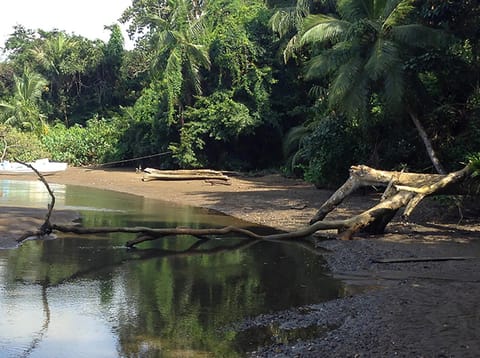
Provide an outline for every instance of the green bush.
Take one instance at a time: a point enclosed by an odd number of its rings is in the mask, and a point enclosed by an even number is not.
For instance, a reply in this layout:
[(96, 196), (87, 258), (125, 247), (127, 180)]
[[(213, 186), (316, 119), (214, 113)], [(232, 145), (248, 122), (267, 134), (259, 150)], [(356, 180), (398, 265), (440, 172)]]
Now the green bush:
[(181, 130), (180, 143), (172, 143), (169, 147), (173, 154), (173, 157), (181, 167), (197, 167), (206, 165), (210, 165), (213, 160), (211, 155), (212, 148), (215, 148), (215, 152), (222, 151), (227, 151), (229, 146), (242, 134), (248, 134), (259, 124), (259, 120), (253, 116), (245, 105), (236, 101), (232, 97), (233, 93), (226, 91), (218, 91), (207, 97), (199, 98), (194, 107), (188, 107), (184, 114), (185, 123)]
[(50, 153), (49, 153), (35, 134), (31, 132), (22, 132), (8, 125), (0, 125), (0, 135), (2, 138), (0, 141), (0, 152), (2, 155), (2, 159), (9, 160), (32, 161), (37, 159), (50, 157)]
[(344, 119), (332, 116), (327, 116), (316, 124), (311, 133), (302, 139), (302, 145), (305, 157), (309, 159), (305, 171), (304, 178), (320, 187), (328, 187), (335, 186), (342, 181), (348, 176), (348, 169), (356, 160), (357, 144), (355, 128), (347, 124)]
[(41, 137), (41, 141), (45, 147), (51, 154), (51, 159), (58, 161), (65, 161), (76, 166), (97, 164), (102, 163), (116, 157), (115, 155), (120, 133), (118, 125), (113, 121), (107, 121), (94, 118), (87, 121), (85, 127), (81, 126), (77, 124), (69, 128), (64, 125), (59, 123), (50, 128), (48, 132)]

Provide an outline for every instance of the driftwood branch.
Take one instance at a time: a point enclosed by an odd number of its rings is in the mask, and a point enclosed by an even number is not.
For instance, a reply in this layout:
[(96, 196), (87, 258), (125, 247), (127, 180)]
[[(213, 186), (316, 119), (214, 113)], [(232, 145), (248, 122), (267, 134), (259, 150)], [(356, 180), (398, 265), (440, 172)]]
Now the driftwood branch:
[(182, 235), (190, 235), (204, 239), (210, 236), (224, 236), (232, 234), (240, 235), (248, 238), (260, 240), (279, 240), (296, 239), (306, 237), (320, 230), (336, 229), (343, 226), (343, 221), (332, 221), (330, 222), (320, 222), (302, 229), (292, 232), (281, 233), (266, 235), (261, 235), (249, 230), (231, 226), (219, 228), (201, 229), (187, 228), (183, 227), (179, 228), (163, 228), (135, 227), (102, 227), (88, 228), (71, 225), (58, 225), (54, 224), (51, 226), (52, 230), (66, 233), (85, 234), (124, 233), (130, 233), (141, 234), (137, 238), (126, 243), (126, 247), (132, 247), (142, 242), (154, 240), (167, 236)]
[(17, 241), (19, 243), (25, 240), (30, 237), (48, 235), (52, 233), (52, 226), (50, 221), (51, 215), (53, 211), (55, 203), (55, 197), (53, 192), (48, 183), (45, 179), (43, 175), (32, 165), (15, 159), (15, 161), (28, 167), (33, 170), (38, 177), (42, 182), (46, 188), (50, 196), (51, 201), (48, 205), (48, 210), (44, 222), (37, 231), (32, 232), (28, 232), (21, 236)]

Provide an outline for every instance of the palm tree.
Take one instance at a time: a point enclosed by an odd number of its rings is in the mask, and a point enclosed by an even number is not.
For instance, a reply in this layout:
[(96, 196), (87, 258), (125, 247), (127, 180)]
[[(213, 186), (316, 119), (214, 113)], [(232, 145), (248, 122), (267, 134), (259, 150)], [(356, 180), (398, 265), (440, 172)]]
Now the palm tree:
[(170, 0), (167, 14), (162, 15), (150, 15), (147, 20), (153, 30), (152, 42), (155, 49), (155, 55), (152, 65), (153, 72), (161, 75), (167, 86), (168, 93), (169, 118), (172, 123), (176, 106), (180, 120), (180, 124), (183, 124), (183, 107), (190, 104), (195, 94), (202, 94), (200, 68), (210, 69), (210, 62), (207, 48), (198, 43), (199, 37), (202, 30), (201, 22), (202, 18), (199, 16), (198, 9), (193, 9), (190, 0)]
[[(277, 34), (282, 39), (288, 38), (288, 42), (284, 46), (283, 54), (285, 63), (286, 62), (295, 55), (295, 52), (300, 31), (305, 17), (310, 16), (310, 10), (312, 6), (313, 0), (297, 0), (294, 5), (277, 8), (270, 19), (269, 24), (273, 32)], [(321, 0), (315, 2), (315, 5), (321, 7), (321, 12), (331, 12), (331, 9), (335, 8), (334, 4), (335, 0)], [(293, 31), (297, 34), (292, 34)]]
[(73, 38), (67, 36), (62, 32), (58, 32), (49, 37), (38, 46), (31, 50), (32, 53), (47, 76), (50, 80), (50, 85), (49, 94), (51, 98), (58, 106), (59, 111), (67, 125), (68, 122), (67, 109), (67, 94), (74, 81), (73, 80), (78, 69), (68, 62), (73, 50), (79, 43)]
[(36, 133), (40, 134), (46, 129), (45, 117), (40, 111), (38, 104), (41, 98), (43, 91), (48, 83), (42, 76), (27, 69), (26, 69), (21, 77), (14, 76), (14, 93), (12, 98), (6, 102), (0, 102), (0, 110), (2, 111), (3, 123), (8, 124), (21, 129), (38, 132)]
[(431, 161), (439, 173), (445, 172), (414, 109), (413, 97), (407, 97), (409, 85), (415, 82), (416, 74), (408, 73), (405, 69), (405, 63), (412, 48), (423, 49), (442, 46), (442, 34), (438, 31), (419, 24), (409, 22), (415, 0), (337, 0), (338, 16), (321, 14), (311, 15), (305, 18), (299, 46), (311, 49), (314, 55), (306, 65), (306, 79), (329, 78), (328, 99), (330, 108), (342, 112), (352, 118), (364, 117), (368, 114), (371, 95), (376, 94), (380, 96), (388, 108), (398, 112), (405, 107), (422, 139)]
[[(294, 6), (283, 7), (276, 10), (269, 22), (272, 31), (278, 34), (280, 38), (284, 38), (293, 31), (300, 30), (300, 28), (304, 18), (310, 14), (311, 0), (298, 0)], [(284, 46), (283, 54), (285, 63), (294, 54), (295, 46), (298, 39), (298, 34), (294, 34)]]

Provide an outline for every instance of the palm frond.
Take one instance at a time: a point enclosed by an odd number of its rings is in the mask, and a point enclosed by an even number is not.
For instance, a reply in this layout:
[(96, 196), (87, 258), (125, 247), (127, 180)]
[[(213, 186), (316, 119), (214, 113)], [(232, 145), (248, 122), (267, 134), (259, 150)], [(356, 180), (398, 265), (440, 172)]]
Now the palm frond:
[(205, 21), (201, 21), (202, 19), (201, 17), (199, 20), (192, 22), (192, 23), (189, 28), (189, 32), (191, 37), (191, 39), (196, 40), (201, 38), (204, 33), (205, 33), (206, 29), (204, 22)]
[(365, 65), (365, 70), (371, 79), (375, 81), (379, 79), (381, 76), (388, 75), (388, 71), (394, 64), (398, 63), (399, 55), (398, 49), (396, 47), (393, 42), (387, 40), (382, 37), (378, 37), (372, 49), (370, 55)]
[(309, 15), (303, 19), (302, 24), (302, 31), (305, 32), (316, 26), (320, 24), (333, 22), (336, 21), (343, 21), (338, 18), (337, 17), (324, 14), (311, 14), (313, 15)]
[(303, 25), (304, 32), (302, 33), (300, 44), (303, 45), (311, 43), (323, 43), (327, 41), (338, 42), (343, 34), (351, 27), (350, 23), (336, 18), (324, 15), (312, 15), (305, 18)]
[(14, 109), (16, 107), (8, 103), (4, 102), (0, 102), (0, 111), (10, 111)]
[(170, 28), (170, 23), (161, 17), (155, 14), (149, 14), (143, 18), (143, 22), (151, 27), (152, 27), (157, 31), (162, 31), (166, 30)]
[(269, 21), (269, 25), (273, 32), (277, 33), (281, 37), (283, 37), (289, 32), (297, 27), (297, 22), (296, 11), (295, 7), (290, 7), (288, 8), (284, 8), (280, 10), (276, 11)]
[(291, 57), (292, 59), (296, 51), (299, 47), (298, 42), (298, 36), (296, 35), (289, 40), (283, 52), (284, 63), (285, 62), (286, 64)]
[(311, 0), (298, 0), (294, 6), (289, 6), (283, 7), (277, 10), (269, 20), (269, 25), (273, 31), (277, 33), (280, 37), (284, 36), (292, 30), (295, 30), (299, 28), (304, 18), (310, 14), (310, 6)]
[(415, 8), (414, 4), (416, 0), (390, 0), (385, 7), (385, 11), (383, 15), (385, 19), (383, 23), (384, 30), (396, 26), (400, 25), (404, 22), (407, 17)]
[(375, 19), (382, 19), (385, 9), (387, 5), (387, 2), (391, 2), (391, 0), (375, 0), (377, 1), (373, 1), (372, 7), (373, 5), (372, 17), (370, 18)]
[(152, 37), (152, 45), (157, 53), (161, 53), (163, 52), (170, 47), (176, 44), (177, 43), (177, 39), (174, 33), (175, 32), (173, 32), (169, 30), (164, 30), (166, 31), (159, 31), (155, 33)]
[(186, 70), (188, 74), (188, 82), (191, 86), (195, 94), (201, 95), (202, 93), (201, 81), (200, 74), (200, 69), (199, 67), (196, 63), (192, 62), (187, 62), (186, 66)]
[(197, 65), (206, 69), (210, 69), (211, 62), (210, 61), (208, 50), (209, 49), (202, 45), (193, 44), (189, 44), (186, 46), (187, 52), (187, 56), (190, 62), (197, 64)]
[(310, 11), (310, 7), (313, 0), (297, 0), (296, 4), (296, 8), (297, 14), (303, 16), (301, 17), (305, 17), (309, 15)]
[(183, 80), (182, 71), (182, 59), (180, 51), (176, 50), (172, 50), (166, 64), (165, 71), (165, 77), (168, 83), (172, 93), (171, 94), (176, 98), (180, 94)]
[(327, 92), (326, 88), (322, 86), (314, 85), (309, 89), (308, 94), (310, 97), (318, 99), (323, 99), (327, 96)]
[[(333, 81), (330, 88), (329, 99), (329, 104), (331, 108), (338, 108), (342, 104), (347, 103), (346, 107), (349, 107), (355, 97), (359, 98), (363, 96), (353, 90), (358, 89), (364, 84), (357, 83), (362, 71), (362, 59), (358, 56), (352, 58), (347, 62), (340, 66), (338, 70), (337, 75)], [(342, 108), (342, 111), (347, 112), (351, 112), (351, 109), (347, 108)], [(348, 97), (352, 98), (348, 101)]]
[(368, 4), (374, 0), (358, 0), (354, 1), (350, 0), (337, 0), (337, 9), (342, 18), (350, 22), (355, 22), (361, 19), (369, 18), (368, 10), (372, 6)]
[(344, 95), (344, 97), (342, 100), (342, 107), (339, 109), (343, 112), (346, 113), (349, 118), (365, 118), (366, 114), (368, 99), (369, 92), (368, 87), (369, 80), (364, 71), (360, 71), (356, 73), (354, 81), (348, 90)]
[(391, 66), (389, 69), (387, 74), (384, 79), (384, 94), (385, 101), (389, 104), (389, 108), (392, 112), (396, 112), (400, 109), (404, 99), (404, 75), (402, 67), (400, 63), (396, 66)]
[(352, 47), (349, 42), (342, 42), (337, 44), (330, 49), (322, 51), (319, 55), (312, 57), (307, 63), (305, 69), (305, 77), (308, 79), (320, 78), (328, 75), (338, 70), (340, 66), (346, 62), (350, 56)]
[(207, 49), (204, 46), (200, 45), (189, 44), (186, 51), (186, 58), (185, 65), (188, 75), (184, 80), (187, 81), (191, 84), (193, 89), (196, 94), (202, 94), (200, 68), (210, 69), (210, 62)]

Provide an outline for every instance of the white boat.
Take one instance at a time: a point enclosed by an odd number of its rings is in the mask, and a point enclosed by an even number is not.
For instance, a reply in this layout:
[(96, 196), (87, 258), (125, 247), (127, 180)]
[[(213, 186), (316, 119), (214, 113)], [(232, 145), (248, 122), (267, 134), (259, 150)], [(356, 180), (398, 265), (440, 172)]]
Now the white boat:
[[(39, 159), (35, 161), (26, 163), (33, 167), (39, 172), (43, 175), (47, 175), (52, 174), (66, 170), (68, 165), (64, 162), (52, 162), (47, 159)], [(12, 162), (4, 160), (0, 162), (0, 174), (9, 175), (30, 174), (34, 174), (34, 171), (29, 167), (21, 163), (16, 162)]]

